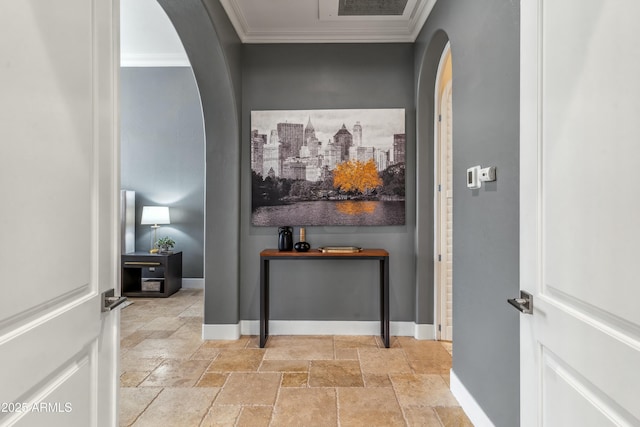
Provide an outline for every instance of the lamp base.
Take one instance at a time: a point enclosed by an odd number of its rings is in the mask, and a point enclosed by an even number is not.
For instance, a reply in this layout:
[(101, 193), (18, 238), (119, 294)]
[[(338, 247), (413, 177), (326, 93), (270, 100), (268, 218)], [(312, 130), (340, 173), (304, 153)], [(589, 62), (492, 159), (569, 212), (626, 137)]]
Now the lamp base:
[(151, 254), (156, 254), (160, 251), (159, 250), (158, 248), (153, 248), (155, 249), (152, 249), (148, 252)]

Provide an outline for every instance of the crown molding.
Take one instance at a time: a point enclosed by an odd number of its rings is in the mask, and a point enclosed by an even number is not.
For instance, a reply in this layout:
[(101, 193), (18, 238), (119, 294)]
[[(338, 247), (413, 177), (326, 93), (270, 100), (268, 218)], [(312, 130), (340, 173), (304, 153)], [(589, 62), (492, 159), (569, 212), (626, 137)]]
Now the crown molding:
[[(351, 17), (345, 17), (345, 28), (337, 28), (333, 26), (305, 29), (268, 28), (250, 29), (238, 0), (220, 0), (221, 3), (242, 43), (340, 43), (414, 43), (437, 0), (429, 0), (422, 2), (416, 2), (415, 6), (408, 19), (398, 19), (398, 17), (391, 17), (387, 19), (380, 17), (357, 17), (358, 19)], [(382, 22), (386, 23), (384, 27), (377, 25)], [(338, 21), (334, 19), (329, 21), (334, 24)]]

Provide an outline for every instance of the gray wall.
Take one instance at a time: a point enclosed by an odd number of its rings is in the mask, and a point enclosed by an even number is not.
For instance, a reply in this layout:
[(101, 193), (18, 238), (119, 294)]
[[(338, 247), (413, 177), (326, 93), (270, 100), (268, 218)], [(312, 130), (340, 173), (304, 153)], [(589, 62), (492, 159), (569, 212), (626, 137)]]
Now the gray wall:
[[(433, 143), (433, 78), (446, 38), (451, 40), (453, 72), (453, 124), (454, 216), (453, 243), (454, 319), (453, 370), (496, 426), (515, 426), (519, 424), (519, 315), (505, 300), (519, 294), (519, 190), (519, 2), (503, 0), (460, 0), (453, 2), (438, 2), (416, 42), (416, 72), (418, 132), (418, 145), (426, 157), (419, 157), (419, 168), (428, 167), (424, 162)], [(497, 166), (498, 181), (473, 191), (466, 189), (465, 169), (478, 164), (484, 166)], [(427, 214), (426, 223), (432, 224), (430, 201), (422, 199), (418, 210)], [(429, 195), (419, 190), (419, 195)]]
[[(357, 108), (405, 108), (407, 141), (406, 208), (406, 225), (383, 227), (307, 227), (307, 240), (315, 247), (325, 245), (354, 245), (366, 247), (382, 247), (390, 251), (390, 317), (396, 321), (415, 321), (415, 260), (414, 256), (415, 210), (415, 123), (413, 69), (413, 48), (411, 44), (280, 44), (276, 45), (244, 45), (243, 57), (242, 144), (241, 177), (242, 187), (240, 223), (241, 319), (259, 319), (259, 253), (263, 248), (277, 247), (277, 227), (255, 227), (251, 225), (250, 110)], [(379, 318), (378, 275), (375, 261), (346, 262), (342, 261), (304, 262), (272, 262), (271, 318), (276, 319), (335, 320), (375, 320)]]
[(176, 242), (175, 250), (183, 251), (183, 276), (189, 278), (203, 278), (204, 220), (204, 133), (199, 96), (192, 71), (189, 67), (137, 68), (121, 68), (121, 176), (122, 188), (136, 191), (136, 251), (146, 251), (150, 250), (151, 232), (149, 225), (140, 225), (142, 205), (166, 205), (170, 207), (171, 223), (158, 229), (158, 238), (170, 235)]
[(218, 0), (158, 0), (174, 25), (188, 55), (199, 89), (203, 113), (206, 139), (205, 170), (205, 309), (204, 318), (205, 324), (237, 324), (239, 319), (239, 276), (238, 267), (240, 187), (240, 115), (241, 43)]

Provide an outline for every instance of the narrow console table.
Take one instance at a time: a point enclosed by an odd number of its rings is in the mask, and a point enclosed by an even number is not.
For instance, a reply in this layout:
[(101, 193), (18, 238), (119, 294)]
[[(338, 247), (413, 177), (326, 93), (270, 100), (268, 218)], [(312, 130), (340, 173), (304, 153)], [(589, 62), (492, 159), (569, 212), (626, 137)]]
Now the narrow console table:
[(379, 260), (380, 276), (380, 308), (381, 336), (385, 346), (389, 348), (389, 255), (387, 251), (382, 249), (364, 249), (360, 252), (348, 253), (324, 253), (316, 249), (312, 249), (307, 252), (280, 251), (276, 249), (265, 249), (260, 254), (260, 348), (264, 347), (268, 338), (269, 306), (269, 263), (273, 260)]

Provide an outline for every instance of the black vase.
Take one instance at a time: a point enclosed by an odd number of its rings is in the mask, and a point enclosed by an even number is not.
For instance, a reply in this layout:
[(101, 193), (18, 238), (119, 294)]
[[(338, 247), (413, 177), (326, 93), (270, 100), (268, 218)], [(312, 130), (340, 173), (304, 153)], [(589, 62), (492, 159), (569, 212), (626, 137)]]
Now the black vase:
[(289, 226), (278, 227), (278, 249), (281, 251), (292, 251), (293, 247), (293, 228)]
[(301, 242), (297, 242), (294, 246), (294, 249), (298, 252), (305, 252), (309, 251), (310, 247), (310, 245), (308, 242), (302, 241)]

